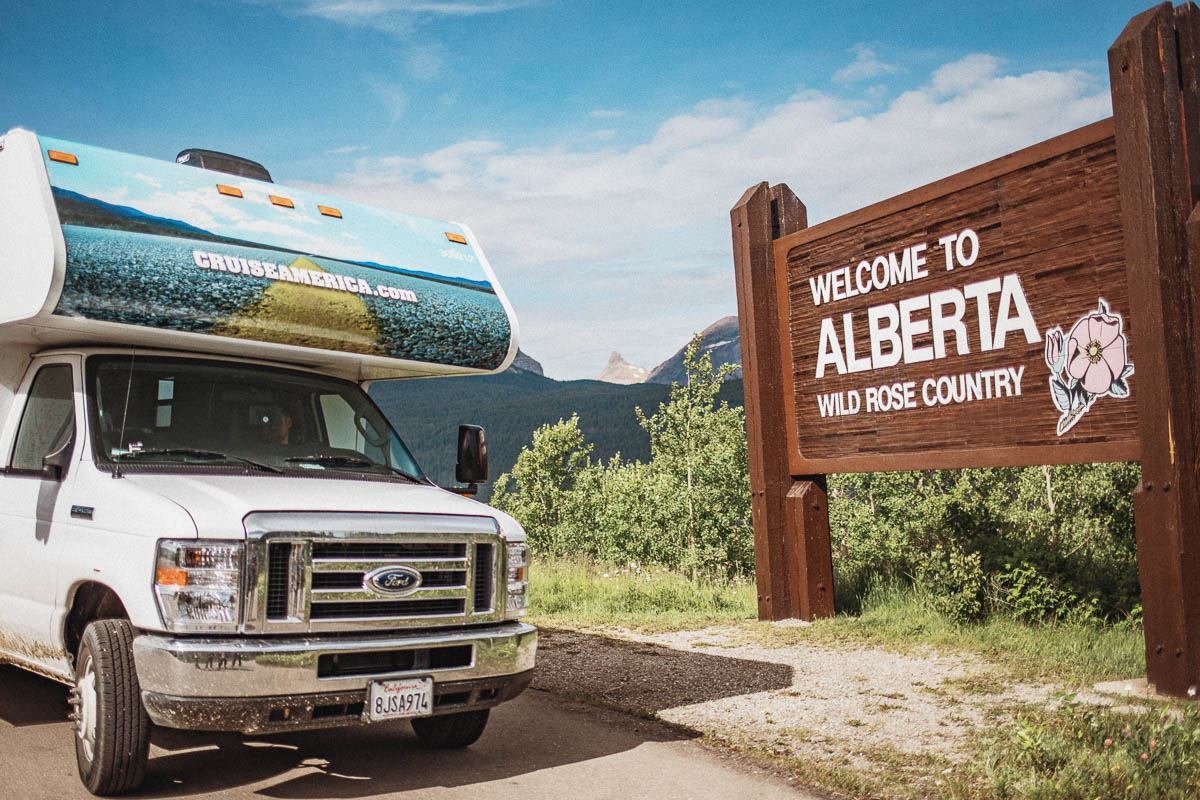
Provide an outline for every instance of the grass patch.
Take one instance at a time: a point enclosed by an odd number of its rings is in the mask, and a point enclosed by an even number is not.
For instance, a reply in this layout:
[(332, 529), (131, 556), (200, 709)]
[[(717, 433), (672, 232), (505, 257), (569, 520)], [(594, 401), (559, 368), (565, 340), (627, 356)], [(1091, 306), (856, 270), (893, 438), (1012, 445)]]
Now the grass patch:
[(563, 628), (615, 626), (652, 632), (692, 630), (714, 625), (753, 620), (757, 614), (757, 596), (753, 581), (738, 581), (730, 583), (691, 581), (685, 576), (662, 569), (618, 567), (579, 560), (538, 558), (531, 568), (530, 622)]
[(1105, 800), (1132, 798), (1179, 800), (1200, 796), (1200, 708), (1164, 706), (1156, 710), (1134, 713), (1082, 704), (1069, 695), (1058, 709), (1027, 711), (1008, 725), (985, 731), (980, 743), (980, 755), (951, 797), (1043, 798), (1049, 800), (1084, 797)]
[(765, 641), (786, 644), (803, 641), (840, 645), (851, 643), (882, 646), (903, 651), (932, 648), (973, 652), (1002, 668), (1009, 678), (1021, 680), (1056, 680), (1070, 686), (1089, 685), (1098, 681), (1127, 678), (1145, 674), (1144, 635), (1140, 628), (1126, 624), (1029, 624), (1004, 615), (994, 615), (979, 623), (956, 623), (934, 609), (929, 597), (918, 588), (886, 584), (874, 588), (865, 595), (860, 616), (839, 615), (804, 627), (780, 627), (765, 623), (755, 626), (756, 635)]

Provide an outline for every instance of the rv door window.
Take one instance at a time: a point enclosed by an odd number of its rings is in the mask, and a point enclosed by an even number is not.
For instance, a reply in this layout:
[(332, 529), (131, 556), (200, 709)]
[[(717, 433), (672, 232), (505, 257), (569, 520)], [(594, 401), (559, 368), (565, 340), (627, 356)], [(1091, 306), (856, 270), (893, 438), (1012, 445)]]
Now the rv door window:
[(34, 377), (20, 425), (9, 469), (25, 472), (41, 472), (45, 456), (57, 451), (72, 441), (75, 429), (73, 391), (71, 367), (65, 363), (42, 367)]

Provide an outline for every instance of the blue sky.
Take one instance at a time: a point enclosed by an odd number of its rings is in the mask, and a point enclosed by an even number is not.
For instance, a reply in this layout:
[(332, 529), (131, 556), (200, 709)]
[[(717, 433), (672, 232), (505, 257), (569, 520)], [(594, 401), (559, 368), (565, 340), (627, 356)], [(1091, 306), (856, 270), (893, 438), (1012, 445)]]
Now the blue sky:
[(237, 153), (263, 162), (280, 182), (472, 226), (522, 322), (522, 347), (558, 379), (594, 377), (614, 350), (648, 369), (669, 356), (691, 333), (736, 310), (728, 212), (746, 187), (762, 180), (788, 183), (818, 222), (1109, 115), (1106, 51), (1128, 20), (1149, 2), (884, 3), (880, 2), (571, 2), (560, 0), (185, 0), (29, 3), (3, 0), (0, 39), (0, 131), (20, 125), (45, 134), (167, 160), (188, 145)]

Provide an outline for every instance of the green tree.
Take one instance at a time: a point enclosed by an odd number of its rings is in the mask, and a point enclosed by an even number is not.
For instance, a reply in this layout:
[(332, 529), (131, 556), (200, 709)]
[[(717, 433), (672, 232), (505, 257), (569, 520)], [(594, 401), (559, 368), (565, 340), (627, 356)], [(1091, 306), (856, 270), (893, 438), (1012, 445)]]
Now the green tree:
[(703, 338), (697, 333), (684, 351), (684, 364), (687, 378), (685, 384), (672, 383), (669, 400), (659, 405), (658, 412), (648, 418), (640, 408), (636, 409), (639, 422), (650, 436), (653, 470), (670, 478), (674, 491), (661, 499), (667, 507), (676, 509), (682, 557), (679, 561), (694, 579), (698, 570), (734, 573), (745, 571), (752, 560), (752, 531), (750, 525), (750, 496), (744, 414), (742, 408), (715, 404), (723, 380), (738, 368), (730, 363), (713, 369), (710, 350), (701, 351)]
[(565, 554), (571, 535), (563, 524), (573, 516), (571, 507), (577, 504), (576, 482), (591, 469), (590, 456), (592, 445), (584, 442), (577, 414), (569, 420), (543, 426), (534, 432), (532, 443), (521, 451), (511, 473), (504, 474), (497, 481), (490, 501), (494, 506), (511, 514), (520, 521), (528, 534), (531, 546), (544, 553)]

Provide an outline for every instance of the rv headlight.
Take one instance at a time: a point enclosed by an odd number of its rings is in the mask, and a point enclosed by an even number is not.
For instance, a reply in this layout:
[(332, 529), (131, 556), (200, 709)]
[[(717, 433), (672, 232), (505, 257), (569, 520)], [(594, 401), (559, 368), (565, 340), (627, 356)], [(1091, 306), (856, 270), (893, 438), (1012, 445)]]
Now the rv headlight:
[(529, 559), (528, 547), (522, 543), (507, 543), (506, 548), (506, 594), (505, 617), (512, 618), (524, 616), (526, 612), (528, 601), (528, 581)]
[(240, 620), (243, 544), (223, 541), (165, 540), (159, 542), (154, 587), (160, 614), (166, 627), (173, 632), (211, 632), (236, 630)]

